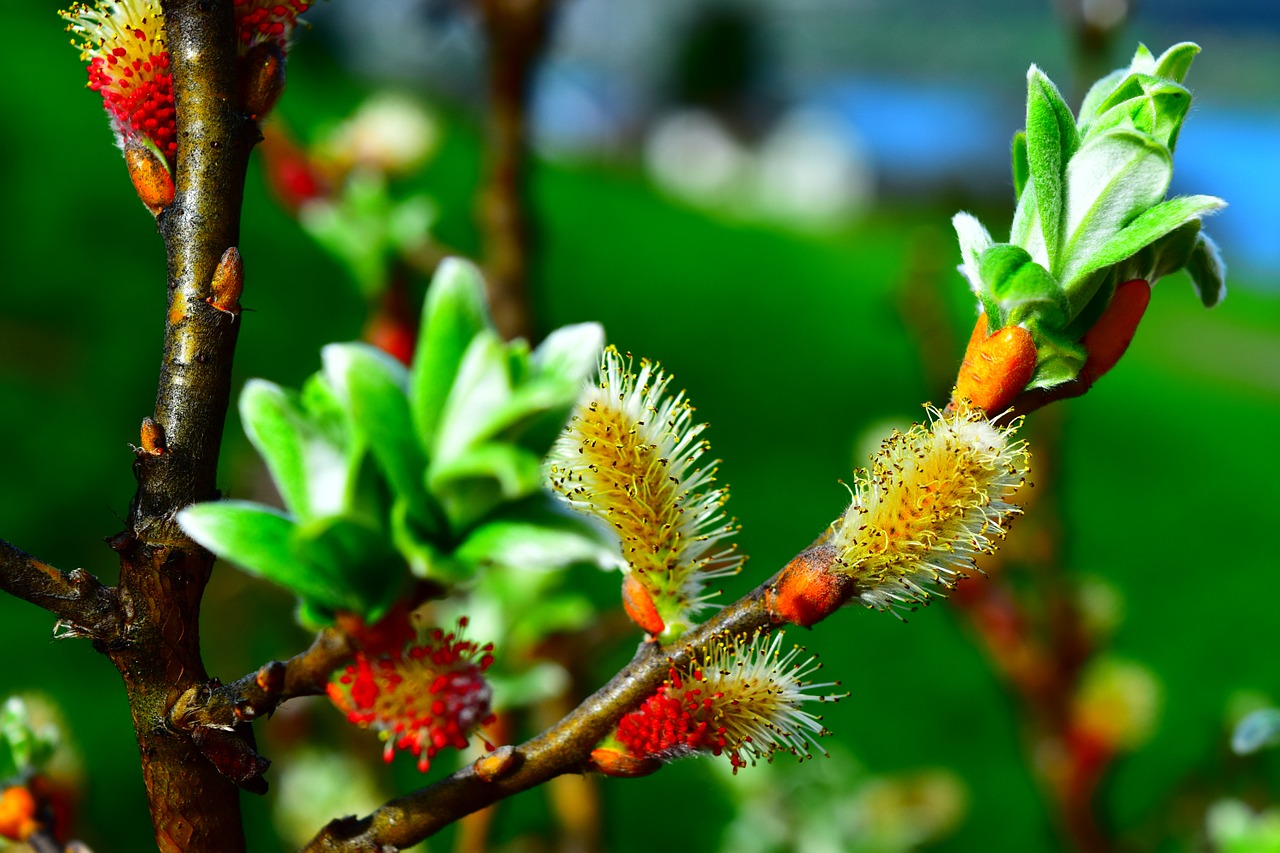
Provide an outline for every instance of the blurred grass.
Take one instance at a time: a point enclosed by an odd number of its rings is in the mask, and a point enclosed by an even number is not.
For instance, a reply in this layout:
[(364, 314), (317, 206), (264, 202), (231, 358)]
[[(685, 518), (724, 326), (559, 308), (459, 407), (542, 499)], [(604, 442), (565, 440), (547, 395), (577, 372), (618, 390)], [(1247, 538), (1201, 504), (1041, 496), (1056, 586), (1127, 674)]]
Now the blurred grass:
[[(914, 419), (930, 394), (894, 296), (923, 231), (947, 242), (949, 210), (883, 209), (856, 227), (818, 238), (713, 217), (666, 202), (628, 168), (540, 164), (531, 187), (540, 245), (535, 272), (539, 325), (600, 319), (619, 348), (663, 361), (706, 419), (751, 562), (725, 594), (740, 595), (806, 545), (843, 507), (859, 434), (871, 422)], [(1230, 789), (1253, 777), (1247, 763), (1224, 759), (1223, 711), (1230, 692), (1243, 688), (1280, 691), (1276, 686), (1274, 609), (1280, 585), (1263, 533), (1277, 509), (1272, 484), (1280, 473), (1280, 302), (1237, 283), (1223, 306), (1205, 313), (1183, 280), (1163, 281), (1124, 364), (1085, 398), (1068, 403), (1063, 483), (1068, 565), (1112, 580), (1128, 600), (1115, 651), (1151, 666), (1165, 685), (1164, 713), (1156, 739), (1119, 765), (1107, 789), (1106, 810), (1120, 827), (1161, 835), (1167, 800), (1190, 780), (1209, 791)], [(0, 56), (4, 78), (33, 81), (0, 89), (0, 113), (16, 132), (0, 134), (0, 177), (10, 212), (0, 236), (6, 271), (0, 344), (0, 536), (65, 569), (82, 566), (114, 579), (113, 557), (100, 540), (120, 529), (133, 489), (128, 445), (151, 406), (164, 307), (164, 249), (129, 185), (83, 72), (48, 11), (22, 8), (9, 13), (26, 37)], [(1051, 829), (1021, 754), (1015, 709), (961, 625), (943, 604), (915, 615), (907, 626), (887, 615), (850, 610), (801, 638), (853, 694), (826, 714), (827, 727), (873, 772), (943, 764), (963, 776), (972, 794), (968, 820), (940, 849), (1055, 849)], [(86, 643), (49, 641), (51, 618), (27, 604), (0, 598), (0, 645), (9, 651), (0, 692), (40, 689), (64, 707), (85, 764), (84, 836), (99, 853), (148, 848), (151, 834), (119, 676)], [(255, 375), (293, 386), (317, 368), (320, 345), (358, 336), (362, 309), (352, 287), (266, 197), (256, 167), (248, 186), (242, 245), (248, 276), (236, 385)], [(712, 849), (729, 808), (706, 766), (686, 761), (643, 781), (606, 781), (609, 850), (651, 850), (655, 809), (691, 849)], [(211, 672), (227, 679), (299, 648), (306, 637), (291, 624), (287, 598), (223, 566), (209, 589), (203, 627)], [(436, 197), (445, 215), (437, 233), (451, 246), (476, 250), (471, 200), (479, 169), (474, 129), (454, 117), (439, 156), (416, 183)], [(362, 89), (300, 50), (282, 111), (303, 132), (351, 109)], [(228, 426), (223, 481), (234, 495), (249, 490), (254, 464), (235, 419)], [(531, 793), (510, 804), (501, 837), (548, 823), (541, 793)], [(959, 341), (969, 319), (963, 284), (949, 272), (937, 283)], [(263, 801), (252, 801), (251, 850), (276, 849)], [(322, 708), (314, 724), (375, 755), (373, 738), (341, 729)], [(382, 772), (402, 791), (421, 782), (407, 763)], [(1266, 756), (1253, 762), (1276, 779), (1276, 759)], [(258, 726), (268, 742), (280, 720)]]

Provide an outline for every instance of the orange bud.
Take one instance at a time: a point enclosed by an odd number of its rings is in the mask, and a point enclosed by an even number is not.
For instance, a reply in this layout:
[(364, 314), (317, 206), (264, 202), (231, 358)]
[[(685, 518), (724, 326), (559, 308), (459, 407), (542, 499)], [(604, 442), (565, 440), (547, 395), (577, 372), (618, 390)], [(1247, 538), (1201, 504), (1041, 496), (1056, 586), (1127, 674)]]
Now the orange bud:
[(794, 558), (782, 571), (774, 585), (765, 592), (765, 606), (775, 621), (810, 627), (828, 616), (843, 605), (854, 592), (855, 586), (848, 575), (830, 570), (836, 551), (828, 544), (813, 546)]
[(167, 162), (153, 145), (135, 138), (127, 143), (124, 153), (127, 170), (139, 198), (153, 215), (158, 215), (161, 210), (173, 202), (175, 191), (174, 182)]
[(477, 759), (472, 766), (474, 771), (484, 782), (491, 782), (508, 774), (515, 769), (517, 762), (517, 755), (514, 747), (507, 745), (498, 748), (490, 754)]
[(205, 298), (206, 302), (219, 311), (236, 316), (240, 311), (239, 299), (243, 290), (244, 273), (242, 260), (237, 248), (233, 246), (225, 250), (214, 273), (211, 284), (212, 296)]
[(659, 614), (650, 594), (634, 573), (628, 573), (623, 577), (622, 590), (622, 601), (625, 611), (634, 623), (653, 636), (659, 636), (665, 629), (665, 623)]
[(662, 762), (656, 758), (648, 757), (637, 758), (618, 750), (606, 748), (597, 748), (591, 752), (591, 761), (595, 768), (605, 775), (624, 778), (632, 778), (650, 775), (662, 767)]
[(1035, 371), (1037, 352), (1031, 334), (1019, 326), (1008, 326), (983, 339), (987, 324), (986, 315), (982, 314), (978, 319), (958, 375), (953, 400), (968, 399), (973, 406), (993, 416), (1006, 409), (1030, 381)]
[(285, 80), (285, 55), (278, 44), (268, 41), (259, 44), (252, 48), (242, 57), (240, 72), (242, 106), (252, 119), (258, 120), (267, 115), (275, 105), (283, 91)]
[(24, 841), (38, 826), (35, 817), (37, 806), (35, 799), (25, 786), (18, 785), (6, 789), (0, 797), (0, 837), (7, 838), (16, 841)]
[(160, 423), (149, 416), (142, 421), (140, 433), (141, 451), (146, 454), (154, 456), (161, 456), (167, 451), (166, 442), (163, 428)]
[(1089, 354), (1080, 375), (1081, 382), (1091, 384), (1114, 367), (1133, 339), (1138, 324), (1145, 312), (1150, 300), (1151, 290), (1147, 281), (1138, 279), (1125, 282), (1118, 286), (1108, 306), (1095, 324), (1080, 340)]

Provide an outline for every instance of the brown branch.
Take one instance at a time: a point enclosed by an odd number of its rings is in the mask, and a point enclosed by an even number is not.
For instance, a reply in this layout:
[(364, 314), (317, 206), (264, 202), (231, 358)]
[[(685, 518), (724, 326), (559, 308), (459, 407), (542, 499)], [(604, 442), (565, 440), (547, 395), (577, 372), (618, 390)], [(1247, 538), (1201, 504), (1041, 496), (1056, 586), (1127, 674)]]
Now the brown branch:
[(470, 765), (429, 786), (389, 802), (364, 819), (348, 818), (332, 821), (303, 849), (312, 853), (398, 849), (412, 846), (466, 815), (566, 773), (586, 772), (591, 752), (625, 714), (658, 689), (674, 667), (684, 667), (718, 635), (770, 630), (774, 624), (765, 603), (766, 593), (780, 577), (775, 576), (682, 638), (679, 647), (663, 647), (656, 644), (643, 644), (630, 664), (563, 720), (515, 749), (508, 774), (486, 780)]
[(175, 97), (178, 145), (175, 199), (157, 218), (167, 251), (169, 308), (167, 315), (152, 440), (159, 453), (140, 453), (134, 467), (139, 487), (130, 511), (129, 530), (112, 542), (122, 559), (119, 593), (124, 624), (119, 642), (107, 650), (123, 677), (131, 708), (158, 847), (163, 851), (243, 850), (238, 787), (204, 756), (243, 754), (248, 747), (229, 735), (200, 743), (166, 725), (169, 708), (191, 685), (208, 680), (199, 649), (199, 605), (214, 559), (184, 534), (174, 516), (189, 503), (218, 497), (215, 481), (222, 431), (229, 402), (232, 358), (238, 329), (234, 316), (206, 304), (215, 270), (225, 251), (238, 243), (241, 201), (248, 154), (259, 133), (237, 104), (236, 37), (232, 0), (162, 0)]
[(489, 114), (485, 148), (487, 178), (479, 198), (479, 218), (484, 244), (487, 295), (496, 326), (504, 338), (531, 337), (532, 325), (528, 301), (529, 250), (529, 225), (524, 198), (527, 160), (527, 101), (534, 68), (544, 51), (555, 0), (476, 0), (488, 42), (488, 92)]
[(355, 650), (351, 637), (339, 628), (329, 627), (319, 632), (308, 650), (285, 661), (272, 661), (255, 671), (227, 685), (213, 683), (193, 685), (173, 707), (170, 716), (170, 723), (180, 729), (191, 731), (198, 727), (229, 728), (273, 712), (284, 702), (291, 698), (323, 694), (333, 671), (351, 658)]
[(67, 630), (60, 636), (85, 636), (104, 641), (116, 634), (119, 626), (118, 602), (114, 590), (104, 586), (91, 574), (78, 568), (68, 574), (29, 555), (7, 542), (0, 540), (0, 590), (50, 611)]

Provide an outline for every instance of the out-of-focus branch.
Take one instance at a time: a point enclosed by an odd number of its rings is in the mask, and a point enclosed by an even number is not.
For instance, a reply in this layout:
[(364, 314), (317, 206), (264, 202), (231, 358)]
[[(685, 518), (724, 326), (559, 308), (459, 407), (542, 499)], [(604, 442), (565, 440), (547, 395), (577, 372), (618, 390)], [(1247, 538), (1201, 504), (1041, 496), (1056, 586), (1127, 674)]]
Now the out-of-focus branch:
[(497, 328), (505, 338), (530, 337), (532, 330), (528, 292), (530, 226), (526, 210), (525, 189), (527, 158), (527, 102), (534, 69), (545, 48), (551, 15), (557, 0), (476, 0), (488, 42), (488, 121), (485, 150), (486, 176), (479, 200), (479, 218), (483, 237), (488, 299)]
[(29, 555), (7, 542), (0, 540), (0, 589), (47, 610), (57, 617), (70, 635), (86, 636), (103, 641), (115, 634), (119, 626), (118, 602), (113, 590), (104, 586), (91, 574), (81, 569), (66, 573)]
[(774, 623), (766, 606), (766, 594), (778, 579), (777, 575), (685, 636), (678, 647), (663, 647), (656, 644), (643, 644), (630, 664), (557, 724), (522, 745), (512, 748), (510, 759), (503, 762), (505, 773), (494, 776), (477, 771), (476, 765), (469, 766), (436, 783), (385, 804), (366, 818), (346, 818), (332, 821), (304, 850), (319, 853), (406, 848), (466, 815), (563, 774), (588, 771), (591, 751), (612, 729), (620, 718), (659, 688), (674, 667), (684, 667), (718, 634), (736, 634), (770, 629)]

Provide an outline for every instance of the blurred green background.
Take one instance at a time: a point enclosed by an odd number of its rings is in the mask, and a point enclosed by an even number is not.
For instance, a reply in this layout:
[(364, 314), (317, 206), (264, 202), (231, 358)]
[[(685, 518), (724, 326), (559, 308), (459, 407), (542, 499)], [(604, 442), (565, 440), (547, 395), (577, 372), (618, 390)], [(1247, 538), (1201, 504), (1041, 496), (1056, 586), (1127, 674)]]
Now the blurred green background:
[[(866, 433), (918, 419), (920, 402), (944, 398), (917, 337), (923, 321), (933, 348), (956, 362), (973, 316), (948, 221), (956, 209), (973, 209), (999, 234), (1013, 212), (1006, 139), (1019, 127), (1024, 68), (1034, 60), (1069, 92), (1082, 61), (1067, 17), (1049, 4), (924, 3), (906, 13), (891, 3), (739, 2), (700, 46), (694, 4), (567, 2), (535, 100), (537, 150), (529, 196), (537, 233), (533, 277), (538, 328), (598, 319), (619, 349), (661, 360), (706, 419), (749, 562), (725, 598), (744, 593), (810, 542), (846, 504), (840, 480), (865, 461)], [(1116, 764), (1100, 795), (1103, 819), (1137, 849), (1193, 849), (1208, 803), (1239, 794), (1261, 807), (1280, 776), (1276, 754), (1234, 759), (1226, 749), (1230, 705), (1243, 690), (1280, 700), (1275, 648), (1280, 565), (1268, 540), (1280, 467), (1280, 226), (1278, 166), (1280, 15), (1271, 4), (1241, 2), (1198, 13), (1194, 4), (1152, 3), (1116, 31), (1105, 68), (1124, 64), (1140, 39), (1157, 51), (1182, 38), (1205, 46), (1188, 80), (1198, 99), (1178, 151), (1178, 190), (1222, 195), (1235, 206), (1208, 230), (1222, 239), (1231, 270), (1227, 302), (1205, 312), (1181, 275), (1162, 282), (1124, 363), (1087, 396), (1061, 406), (1063, 565), (1111, 582), (1126, 602), (1112, 650), (1149, 667), (1162, 685), (1161, 715), (1152, 739)], [(101, 111), (50, 3), (6, 8), (7, 45), (0, 53), (0, 182), (5, 194), (0, 369), (0, 537), (66, 570), (83, 566), (110, 582), (117, 572), (102, 539), (120, 530), (133, 492), (130, 444), (152, 406), (165, 303), (163, 244), (130, 188)], [(1061, 846), (1024, 755), (1017, 710), (962, 618), (944, 603), (902, 621), (852, 608), (802, 638), (852, 694), (825, 714), (832, 747), (871, 776), (945, 767), (962, 779), (968, 805), (957, 828), (934, 843), (939, 850), (1055, 850)], [(480, 166), (475, 28), (460, 4), (330, 1), (298, 39), (280, 112), (304, 141), (352, 111), (374, 87), (391, 84), (432, 99), (442, 134), (436, 155), (404, 188), (429, 193), (441, 211), (435, 237), (472, 255), (480, 249), (472, 214)], [(51, 641), (52, 617), (28, 604), (0, 598), (0, 695), (39, 690), (61, 706), (83, 773), (82, 837), (97, 851), (146, 849), (151, 842), (141, 778), (119, 675), (83, 641)], [(268, 195), (256, 161), (248, 180), (241, 248), (248, 272), (235, 386), (256, 375), (293, 387), (317, 368), (322, 344), (359, 337), (365, 308), (346, 275)], [(834, 200), (766, 202), (734, 177), (690, 189), (663, 162), (655, 131), (680, 103), (717, 118), (741, 151), (756, 151), (793, 107), (818, 108), (848, 146), (837, 160), (847, 192)], [(736, 809), (718, 770), (690, 760), (642, 781), (605, 780), (605, 849), (648, 851), (659, 833), (676, 849), (717, 850)], [(228, 680), (304, 646), (287, 597), (222, 565), (207, 593), (202, 628), (210, 671)], [(350, 745), (390, 793), (421, 784), (409, 761), (382, 767), (377, 743), (323, 707), (258, 724), (267, 755), (307, 736)], [(530, 792), (508, 805), (494, 837), (506, 845), (549, 826), (544, 793)], [(232, 415), (221, 477), (232, 496), (251, 490), (257, 463)], [(246, 797), (252, 850), (280, 849), (269, 815), (275, 797)], [(815, 790), (822, 771), (785, 761), (773, 780), (799, 802)], [(583, 576), (608, 600), (617, 578)], [(600, 682), (630, 653), (620, 647), (601, 667)]]

